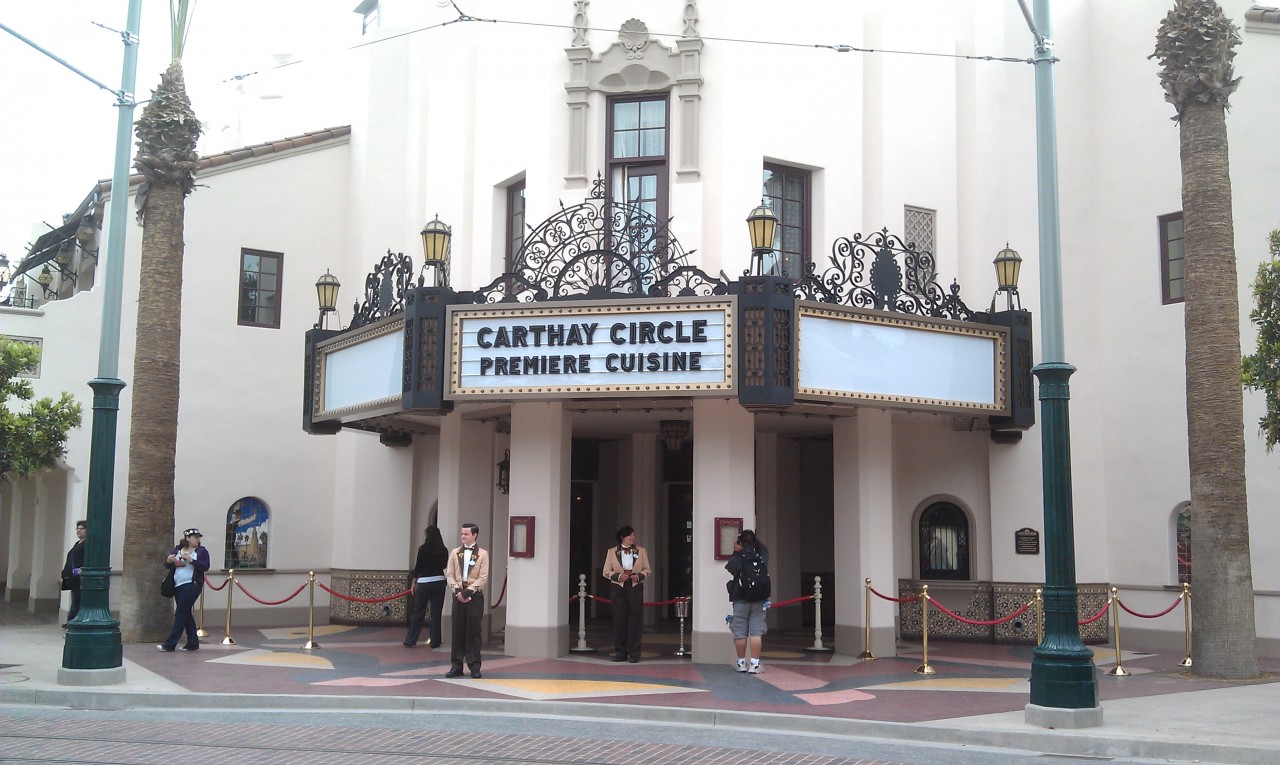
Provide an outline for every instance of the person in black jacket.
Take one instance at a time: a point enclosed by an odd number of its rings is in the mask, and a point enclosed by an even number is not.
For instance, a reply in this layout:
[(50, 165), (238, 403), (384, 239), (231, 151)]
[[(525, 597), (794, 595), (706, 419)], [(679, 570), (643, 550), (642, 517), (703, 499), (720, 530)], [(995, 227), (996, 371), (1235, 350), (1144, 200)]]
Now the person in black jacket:
[(429, 648), (437, 648), (442, 644), (441, 623), (446, 587), (444, 569), (447, 564), (449, 552), (443, 541), (441, 532), (435, 525), (425, 528), (425, 542), (418, 548), (414, 570), (413, 608), (410, 618), (408, 631), (403, 642), (406, 647), (414, 647), (419, 637), (426, 609), (430, 606), (429, 628), (430, 632)]
[(760, 675), (764, 671), (761, 664), (762, 638), (767, 630), (764, 611), (770, 606), (766, 596), (757, 598), (744, 593), (737, 583), (752, 560), (759, 561), (760, 569), (767, 573), (769, 551), (752, 530), (743, 530), (734, 544), (734, 551), (725, 567), (733, 578), (728, 584), (729, 597), (732, 604), (730, 624), (737, 655), (735, 666), (736, 671)]
[[(61, 576), (62, 580), (61, 589), (71, 592), (71, 600), (67, 618), (67, 622), (74, 620), (80, 609), (80, 580), (81, 570), (84, 565), (84, 547), (87, 534), (87, 522), (82, 520), (76, 523), (77, 542), (69, 549)], [(61, 627), (66, 628), (68, 623), (63, 623)]]

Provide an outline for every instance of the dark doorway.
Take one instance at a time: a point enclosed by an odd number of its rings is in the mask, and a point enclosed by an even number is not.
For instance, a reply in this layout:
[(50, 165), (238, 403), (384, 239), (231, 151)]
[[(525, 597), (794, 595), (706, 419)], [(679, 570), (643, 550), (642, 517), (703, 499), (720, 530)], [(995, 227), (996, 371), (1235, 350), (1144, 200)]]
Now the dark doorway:
[[(594, 483), (589, 481), (572, 481), (571, 486), (570, 515), (570, 542), (569, 549), (568, 594), (571, 598), (578, 593), (579, 577), (582, 573), (587, 575), (587, 590), (589, 594), (595, 590), (595, 578), (599, 576), (598, 563), (592, 559), (594, 491)], [(571, 623), (576, 623), (578, 611), (576, 607), (570, 609)]]
[[(692, 527), (693, 507), (693, 486), (690, 481), (667, 484), (668, 525), (667, 556), (667, 591), (663, 599), (668, 600), (678, 597), (686, 597), (692, 595), (693, 575), (693, 531)], [(667, 619), (675, 619), (675, 608), (673, 604), (665, 609)]]

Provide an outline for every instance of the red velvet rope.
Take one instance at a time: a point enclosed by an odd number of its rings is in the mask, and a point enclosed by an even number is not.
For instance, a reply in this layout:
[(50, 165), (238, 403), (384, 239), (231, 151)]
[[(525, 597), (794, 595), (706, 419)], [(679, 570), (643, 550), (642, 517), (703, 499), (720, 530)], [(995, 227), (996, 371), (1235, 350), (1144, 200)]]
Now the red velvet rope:
[(1181, 595), (1166, 609), (1158, 613), (1152, 614), (1146, 614), (1134, 611), (1124, 605), (1118, 597), (1115, 602), (1126, 612), (1136, 617), (1149, 619), (1161, 617), (1168, 614), (1178, 606), (1181, 601)]
[(307, 586), (305, 583), (301, 586), (293, 593), (282, 600), (274, 601), (268, 601), (262, 600), (255, 596), (246, 589), (243, 586), (238, 580), (234, 583), (244, 594), (253, 600), (263, 605), (279, 605), (287, 602), (295, 597), (303, 591)]
[(1098, 620), (1107, 612), (1110, 607), (1110, 601), (1109, 599), (1096, 614), (1086, 619), (1078, 621), (1078, 625), (1086, 625)]
[(930, 596), (929, 602), (941, 611), (956, 620), (966, 624), (977, 626), (992, 626), (1008, 622), (1020, 616), (1024, 613), (1031, 607), (1032, 603), (1024, 604), (1021, 608), (1005, 617), (993, 620), (972, 620), (961, 616), (951, 611)]
[(918, 595), (907, 598), (897, 598), (884, 595), (875, 590), (874, 588), (868, 587), (870, 592), (880, 598), (885, 600), (897, 603), (912, 603), (918, 601), (921, 597)]
[(215, 591), (219, 591), (226, 587), (230, 579), (225, 579), (221, 586), (214, 586), (210, 580), (207, 577), (205, 580), (205, 584), (209, 586), (209, 588)]
[(802, 596), (788, 600), (774, 603), (770, 606), (773, 608), (790, 605), (805, 601), (813, 600), (813, 596)]
[[(648, 602), (644, 602), (643, 606), (647, 607), (672, 605), (683, 599), (690, 600), (685, 598), (676, 598), (672, 600)], [(612, 604), (613, 600), (601, 596), (588, 594), (587, 597), (607, 604)], [(578, 596), (575, 595), (570, 598), (570, 602)]]
[(361, 598), (350, 596), (334, 591), (321, 582), (316, 581), (317, 585), (330, 594), (334, 596), (348, 601), (366, 603), (375, 603), (391, 601), (408, 595), (412, 593), (412, 589), (407, 589), (396, 594), (380, 598)]
[(505, 575), (504, 578), (501, 591), (498, 598), (489, 608), (495, 608), (499, 606), (505, 596), (506, 591), (507, 587), (507, 578)]

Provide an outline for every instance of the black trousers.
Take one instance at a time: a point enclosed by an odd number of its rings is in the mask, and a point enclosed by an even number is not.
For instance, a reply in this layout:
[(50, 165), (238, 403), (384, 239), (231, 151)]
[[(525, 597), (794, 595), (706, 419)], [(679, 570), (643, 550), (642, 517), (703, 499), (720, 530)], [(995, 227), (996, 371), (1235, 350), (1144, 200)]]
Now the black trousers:
[(451, 662), (454, 669), (461, 669), (464, 660), (470, 670), (475, 671), (481, 669), (481, 622), (484, 610), (484, 600), (483, 593), (475, 593), (467, 603), (461, 603), (456, 598), (453, 600)]
[(612, 584), (611, 591), (614, 637), (614, 655), (638, 659), (641, 654), (641, 638), (643, 623), (643, 585), (628, 582), (624, 585)]
[(413, 609), (410, 616), (409, 627), (404, 641), (405, 645), (412, 646), (417, 643), (429, 606), (430, 610), (430, 635), (429, 644), (432, 648), (439, 647), (442, 641), (441, 619), (446, 588), (446, 582), (442, 580), (436, 582), (416, 583), (413, 592)]

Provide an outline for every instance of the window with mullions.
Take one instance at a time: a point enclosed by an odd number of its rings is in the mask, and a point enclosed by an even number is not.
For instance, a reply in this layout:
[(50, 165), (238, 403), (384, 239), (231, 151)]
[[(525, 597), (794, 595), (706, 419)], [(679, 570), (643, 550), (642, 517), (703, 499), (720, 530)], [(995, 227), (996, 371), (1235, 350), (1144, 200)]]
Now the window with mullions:
[(665, 96), (615, 99), (609, 102), (608, 196), (614, 201), (626, 203), (647, 214), (627, 221), (627, 234), (634, 256), (652, 254), (655, 224), (666, 221), (668, 206), (668, 103)]
[(763, 270), (767, 274), (797, 279), (801, 278), (806, 264), (809, 260), (810, 226), (810, 173), (794, 168), (768, 163), (764, 163), (763, 182), (765, 202), (778, 218), (773, 245), (773, 252), (766, 257)]
[(238, 301), (238, 321), (239, 325), (275, 328), (280, 327), (280, 294), (283, 254), (246, 249), (242, 249), (239, 296)]
[(1159, 216), (1158, 223), (1160, 246), (1160, 254), (1162, 297), (1163, 304), (1184, 303), (1185, 252), (1184, 247), (1184, 225), (1182, 212)]
[(937, 502), (928, 506), (921, 514), (919, 520), (919, 574), (921, 579), (970, 580), (969, 520), (962, 508), (948, 502)]
[(524, 179), (507, 186), (506, 204), (505, 266), (504, 271), (509, 273), (514, 270), (515, 258), (519, 253), (525, 233), (525, 200), (526, 184)]

